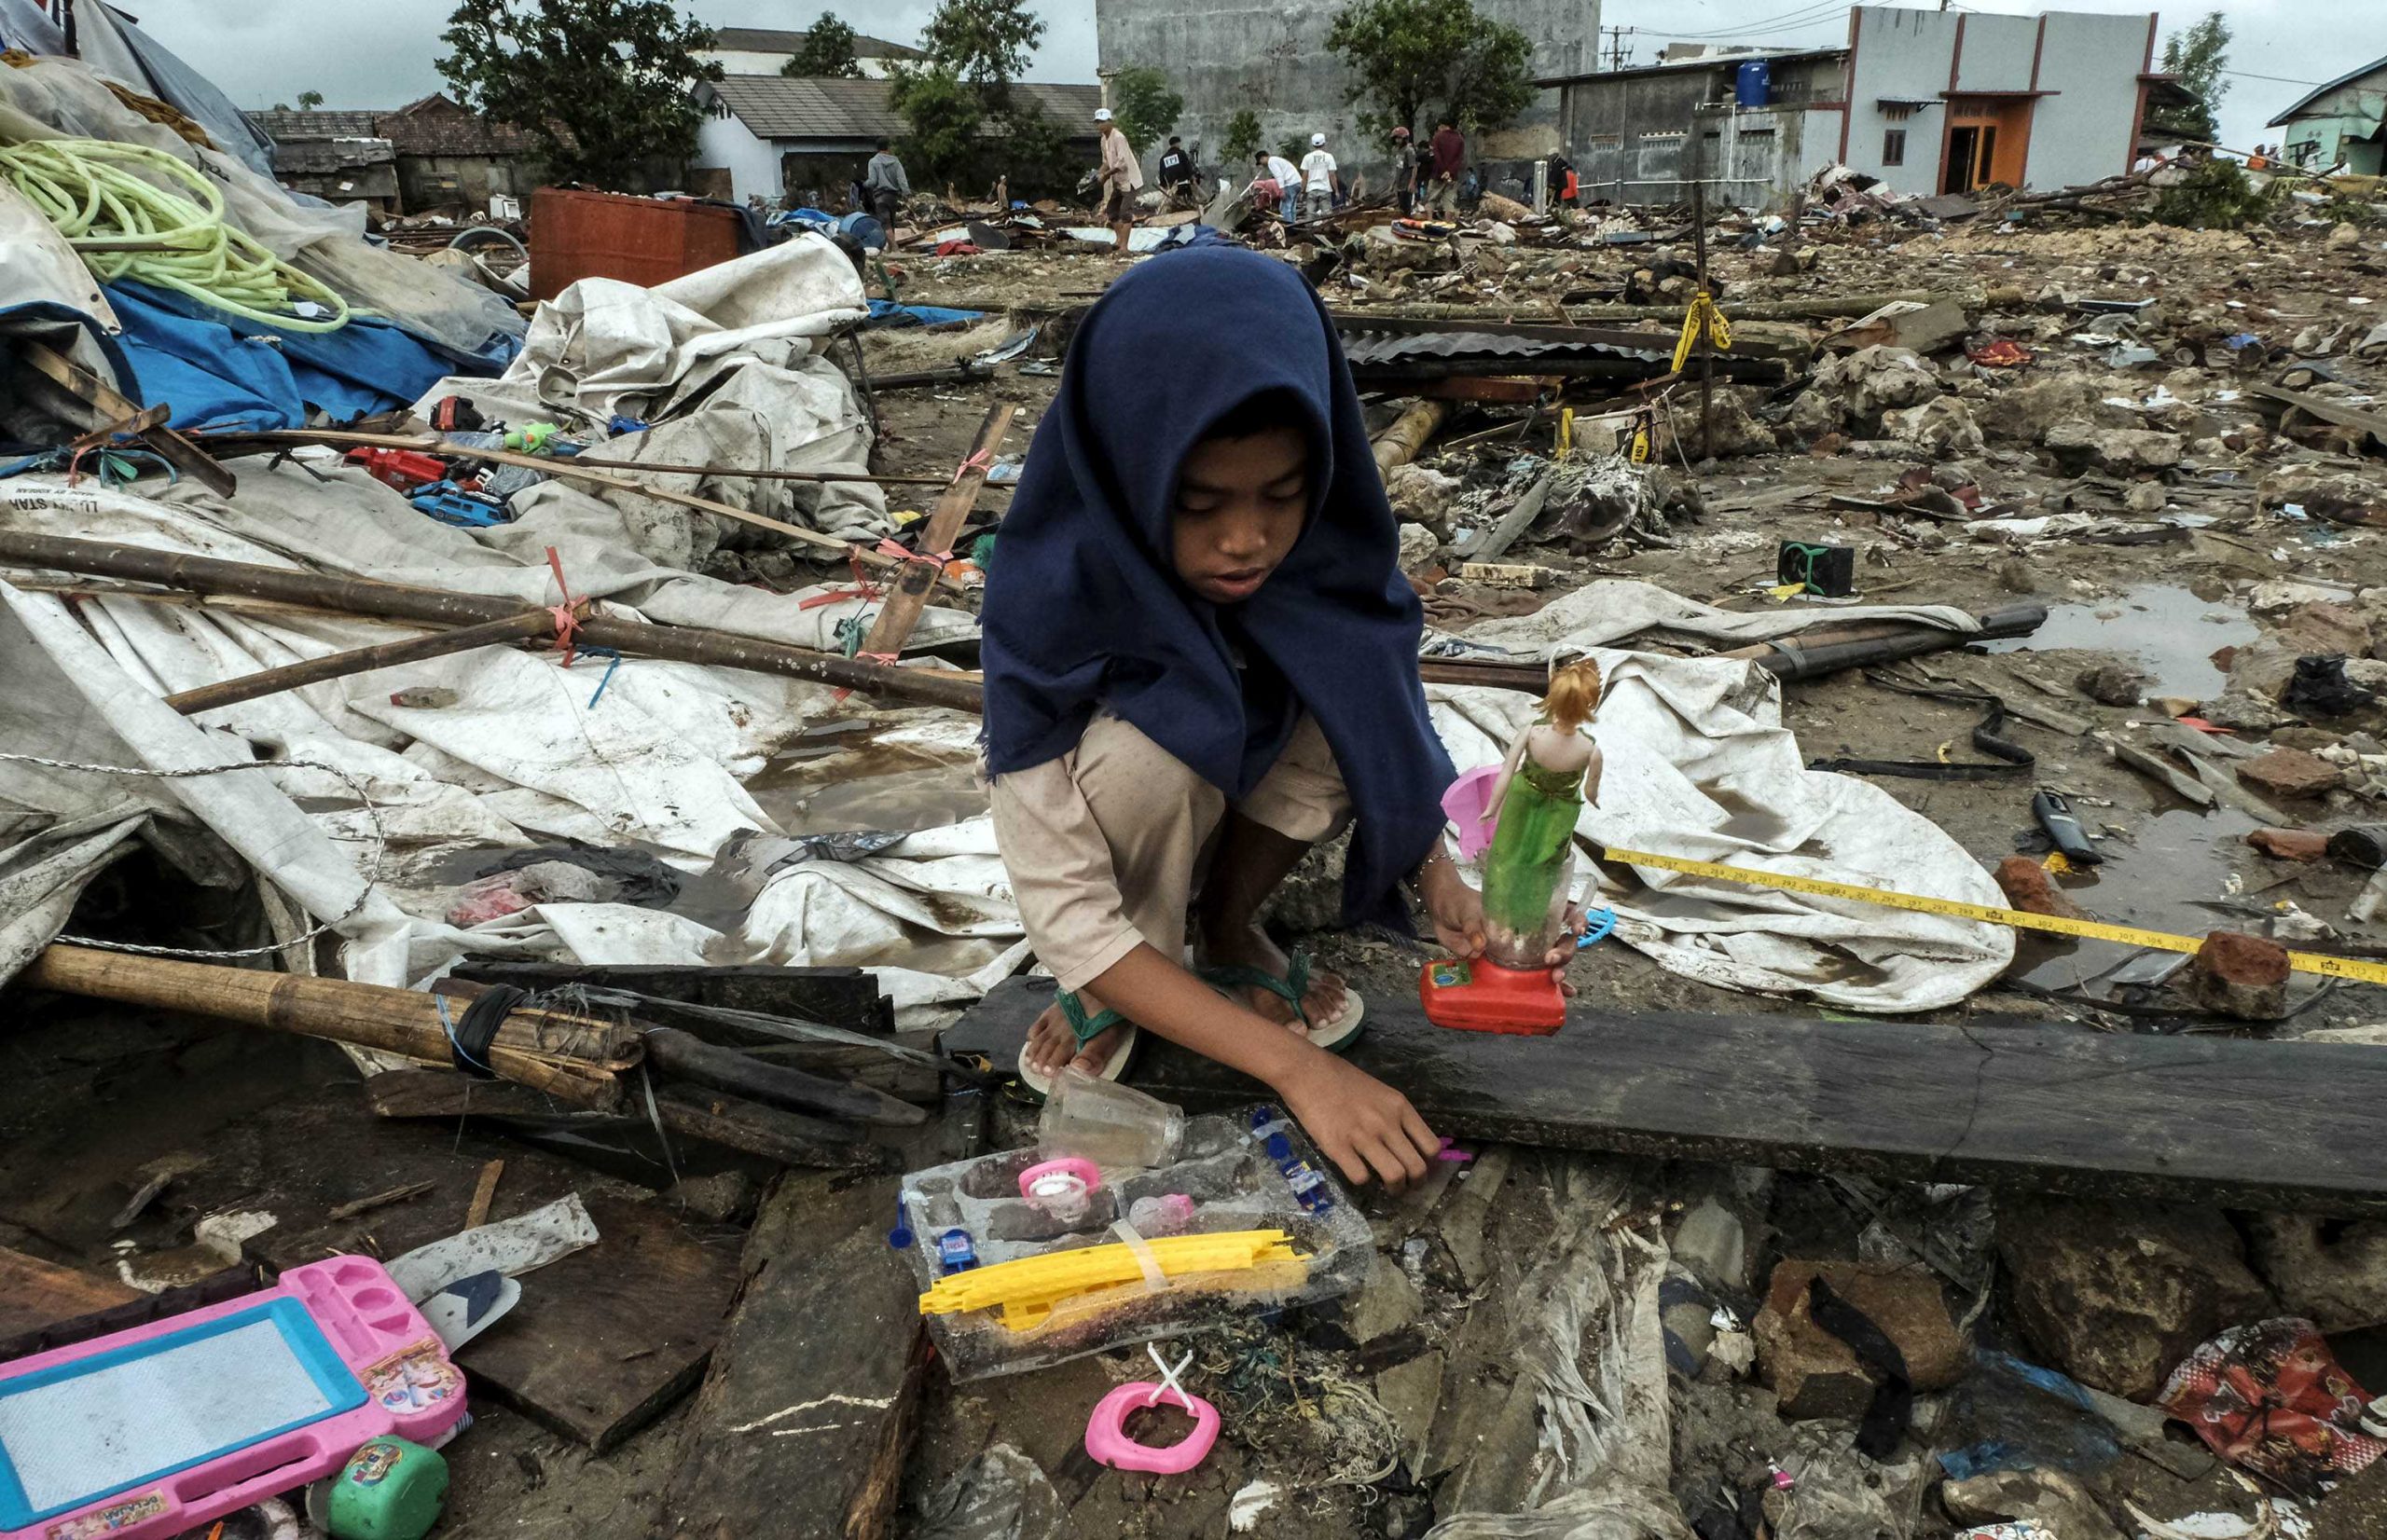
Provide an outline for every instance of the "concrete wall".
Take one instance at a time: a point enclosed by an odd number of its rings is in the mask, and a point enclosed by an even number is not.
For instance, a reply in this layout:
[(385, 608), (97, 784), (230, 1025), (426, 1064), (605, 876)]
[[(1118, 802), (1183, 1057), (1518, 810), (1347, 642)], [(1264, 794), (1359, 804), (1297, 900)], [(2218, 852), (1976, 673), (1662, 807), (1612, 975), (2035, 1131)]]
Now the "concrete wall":
[[(1567, 155), (1580, 172), (1584, 199), (1636, 205), (1670, 204), (1688, 200), (1693, 169), (1689, 131), (1694, 106), (1731, 99), (1738, 60), (1706, 68), (1591, 76), (1562, 88), (1561, 131)], [(1737, 206), (1770, 210), (1786, 204), (1814, 171), (1836, 157), (1842, 115), (1828, 106), (1843, 95), (1844, 74), (1840, 59), (1825, 59), (1774, 63), (1774, 102), (1767, 106), (1702, 114), (1701, 173), (1710, 184), (1710, 196)]]
[(2076, 13), (2049, 13), (2040, 57), (2038, 89), (2054, 93), (2038, 99), (2025, 181), (2032, 186), (2043, 188), (2078, 185), (2127, 172), (2133, 161), (2141, 88), (2135, 76), (2145, 69), (2155, 34), (2148, 15), (2099, 16)]
[(1964, 25), (1954, 89), (1960, 92), (2020, 92), (2032, 90), (2041, 21), (2035, 16), (2007, 16), (1970, 12), (1961, 18)]
[(756, 195), (775, 200), (781, 192), (780, 152), (770, 144), (758, 138), (737, 117), (708, 114), (698, 128), (698, 146), (695, 163), (703, 168), (726, 169), (730, 171), (734, 198), (738, 202)]
[[(1861, 6), (1855, 12), (1846, 154), (1842, 158), (1852, 168), (1882, 179), (1898, 193), (1937, 193), (1946, 110), (1942, 98), (1954, 71), (1958, 22), (1971, 18), (1956, 13)], [(1882, 158), (1887, 131), (1903, 130), (1907, 136), (1903, 166), (1890, 167)], [(1901, 119), (1877, 103), (1883, 96), (1929, 102)]]
[[(1174, 131), (1194, 150), (1207, 175), (1218, 171), (1229, 122), (1240, 109), (1257, 113), (1264, 148), (1323, 131), (1346, 176), (1364, 173), (1372, 186), (1384, 186), (1391, 167), (1388, 146), (1361, 138), (1346, 97), (1352, 75), (1325, 46), (1340, 0), (1095, 0), (1099, 65), (1104, 72), (1142, 65), (1161, 69), (1186, 103)], [(1482, 12), (1524, 32), (1535, 46), (1529, 68), (1538, 77), (1587, 71), (1595, 61), (1599, 24), (1599, 0), (1476, 0)], [(1542, 91), (1515, 126), (1470, 139), (1470, 159), (1502, 160), (1542, 155), (1558, 144), (1558, 92)], [(1432, 130), (1431, 120), (1415, 125), (1421, 142)], [(1238, 165), (1225, 173), (1248, 180), (1248, 168)], [(1424, 109), (1430, 116), (1445, 104), (1432, 102)]]

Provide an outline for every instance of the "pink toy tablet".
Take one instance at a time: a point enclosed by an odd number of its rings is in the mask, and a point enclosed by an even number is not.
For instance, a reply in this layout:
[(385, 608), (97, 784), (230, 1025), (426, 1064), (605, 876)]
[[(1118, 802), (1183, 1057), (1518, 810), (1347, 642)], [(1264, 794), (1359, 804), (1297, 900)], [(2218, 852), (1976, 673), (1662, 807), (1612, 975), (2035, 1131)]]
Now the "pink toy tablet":
[(269, 1289), (152, 1324), (0, 1365), (0, 1540), (131, 1540), (172, 1534), (338, 1471), (361, 1444), (388, 1434), (435, 1446), (464, 1414), (464, 1382), (436, 1336), (379, 1263), (362, 1257), (340, 1257), (290, 1270)]

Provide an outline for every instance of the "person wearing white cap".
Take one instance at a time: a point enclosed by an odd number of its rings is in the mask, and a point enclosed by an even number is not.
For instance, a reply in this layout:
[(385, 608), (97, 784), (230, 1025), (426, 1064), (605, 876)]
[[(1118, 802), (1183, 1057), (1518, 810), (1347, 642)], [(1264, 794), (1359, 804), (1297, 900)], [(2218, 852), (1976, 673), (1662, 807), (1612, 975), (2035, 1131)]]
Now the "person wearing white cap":
[(1322, 131), (1312, 134), (1310, 151), (1299, 165), (1304, 187), (1304, 216), (1314, 218), (1332, 211), (1340, 196), (1339, 172), (1335, 158), (1326, 148), (1326, 136)]
[(1115, 238), (1113, 256), (1123, 258), (1128, 254), (1129, 236), (1134, 224), (1133, 197), (1143, 182), (1138, 158), (1106, 106), (1095, 112), (1095, 120), (1100, 127), (1100, 163), (1098, 176), (1101, 218), (1111, 229)]

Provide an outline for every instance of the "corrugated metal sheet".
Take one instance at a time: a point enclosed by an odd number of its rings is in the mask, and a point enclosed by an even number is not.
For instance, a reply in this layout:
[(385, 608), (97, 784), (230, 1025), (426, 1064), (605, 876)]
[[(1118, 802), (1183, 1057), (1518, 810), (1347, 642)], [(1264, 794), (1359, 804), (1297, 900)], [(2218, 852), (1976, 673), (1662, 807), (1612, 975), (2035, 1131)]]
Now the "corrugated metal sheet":
[[(730, 75), (705, 87), (756, 137), (768, 140), (899, 138), (908, 131), (908, 122), (890, 105), (891, 82), (881, 79), (797, 78), (780, 76)], [(1100, 103), (1100, 88), (1096, 86), (1019, 84), (1012, 91), (1035, 103), (1073, 135), (1092, 133), (1091, 115)]]
[(1390, 328), (1357, 319), (1338, 322), (1346, 359), (1355, 365), (1419, 358), (1497, 357), (1521, 359), (1604, 358), (1670, 362), (1676, 338), (1663, 333), (1604, 333), (1586, 328), (1473, 327), (1466, 323), (1447, 323), (1431, 329)]

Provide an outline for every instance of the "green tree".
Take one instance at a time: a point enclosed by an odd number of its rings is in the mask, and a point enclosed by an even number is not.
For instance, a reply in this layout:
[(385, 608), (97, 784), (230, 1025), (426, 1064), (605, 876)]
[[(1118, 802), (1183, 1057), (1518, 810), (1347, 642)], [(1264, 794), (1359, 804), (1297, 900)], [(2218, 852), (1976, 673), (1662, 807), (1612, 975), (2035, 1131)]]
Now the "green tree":
[(712, 29), (683, 17), (669, 0), (460, 0), (442, 38), (450, 51), (435, 64), (465, 103), (494, 120), (517, 126), (537, 140), (553, 176), (616, 185), (629, 180), (645, 160), (692, 154), (703, 113), (689, 92), (692, 82), (720, 79), (721, 66), (697, 57), (713, 42)]
[(1047, 25), (1026, 7), (1023, 0), (941, 0), (921, 35), (921, 47), (934, 63), (946, 66), (973, 85), (1002, 87), (1024, 72)]
[(903, 156), (912, 172), (932, 182), (969, 177), (974, 171), (979, 130), (987, 113), (982, 91), (964, 79), (950, 63), (933, 62), (921, 68), (897, 68), (890, 76), (890, 104), (905, 118), (910, 130), (903, 144)]
[(2197, 100), (2197, 110), (2168, 120), (2165, 127), (2185, 138), (2212, 143), (2217, 136), (2217, 112), (2229, 85), (2224, 70), (2232, 32), (2226, 19), (2218, 12), (2210, 12), (2184, 31), (2166, 39), (2160, 72), (2176, 77), (2179, 84)]
[(989, 182), (997, 173), (1006, 179), (1013, 197), (1057, 195), (1068, 191), (1081, 169), (1069, 144), (1069, 130), (1031, 100), (1017, 97), (991, 122), (997, 138), (986, 153), (990, 162), (983, 177)]
[(294, 110), (288, 102), (275, 102), (270, 110), (279, 113), (285, 113)]
[(780, 72), (784, 76), (859, 78), (863, 75), (856, 53), (854, 30), (832, 12), (824, 11), (805, 34), (805, 45), (782, 65)]
[(1161, 140), (1173, 129), (1183, 109), (1183, 97), (1168, 88), (1167, 78), (1159, 69), (1136, 65), (1117, 72), (1111, 82), (1114, 117), (1132, 149), (1139, 155)]
[(1236, 111), (1228, 122), (1221, 154), (1226, 164), (1235, 165), (1249, 161), (1262, 147), (1262, 130), (1258, 115), (1252, 108), (1243, 108)]
[(1519, 30), (1482, 16), (1469, 0), (1359, 0), (1337, 14), (1327, 42), (1353, 71), (1355, 83), (1346, 90), (1346, 101), (1361, 108), (1360, 124), (1372, 134), (1382, 135), (1397, 125), (1419, 130), (1428, 106), (1438, 103), (1469, 129), (1498, 128), (1513, 120), (1531, 100), (1530, 42)]
[(319, 91), (309, 89), (298, 94), (297, 100), (300, 110), (314, 110), (323, 106), (325, 97)]

